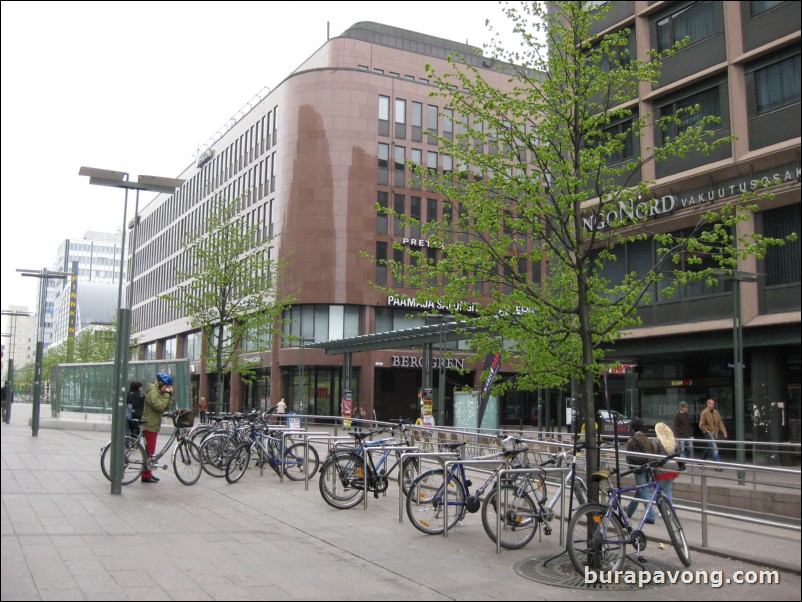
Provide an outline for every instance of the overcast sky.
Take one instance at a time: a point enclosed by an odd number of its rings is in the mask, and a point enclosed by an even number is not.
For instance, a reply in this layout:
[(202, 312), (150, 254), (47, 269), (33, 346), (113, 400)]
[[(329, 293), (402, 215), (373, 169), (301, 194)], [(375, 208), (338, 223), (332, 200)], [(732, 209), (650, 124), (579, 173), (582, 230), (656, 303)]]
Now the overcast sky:
[[(326, 41), (328, 21), (333, 38), (358, 21), (375, 21), (482, 47), (490, 38), (485, 19), (501, 29), (506, 22), (498, 2), (481, 1), (468, 3), (406, 2), (12, 2), (2, 1), (2, 71), (2, 190), (0, 232), (2, 271), (2, 309), (14, 304), (36, 308), (36, 278), (23, 278), (15, 270), (49, 268), (55, 260), (58, 246), (65, 238), (81, 238), (87, 230), (117, 232), (123, 224), (123, 191), (88, 185), (88, 178), (77, 176), (81, 165), (128, 172), (134, 181), (139, 174), (175, 177), (193, 160), (198, 148), (265, 86), (276, 86)], [(142, 195), (141, 205), (154, 197)]]

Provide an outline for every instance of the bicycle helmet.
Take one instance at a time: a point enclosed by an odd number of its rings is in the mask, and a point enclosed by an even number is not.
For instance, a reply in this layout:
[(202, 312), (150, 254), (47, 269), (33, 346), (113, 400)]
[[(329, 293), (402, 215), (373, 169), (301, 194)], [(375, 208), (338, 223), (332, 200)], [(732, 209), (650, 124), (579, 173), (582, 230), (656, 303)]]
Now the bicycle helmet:
[(164, 384), (164, 385), (171, 386), (173, 385), (173, 379), (171, 375), (164, 373), (157, 373), (157, 378), (160, 382)]

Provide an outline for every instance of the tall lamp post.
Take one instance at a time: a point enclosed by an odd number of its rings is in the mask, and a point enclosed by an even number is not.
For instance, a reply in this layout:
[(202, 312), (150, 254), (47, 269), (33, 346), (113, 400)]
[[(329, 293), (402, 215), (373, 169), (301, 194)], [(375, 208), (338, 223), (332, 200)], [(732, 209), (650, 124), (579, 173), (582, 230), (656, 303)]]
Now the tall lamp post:
[(46, 302), (46, 295), (47, 283), (49, 279), (59, 279), (64, 280), (72, 275), (67, 272), (49, 271), (46, 267), (41, 270), (16, 269), (24, 276), (40, 278), (39, 303), (38, 307), (39, 315), (37, 331), (37, 341), (35, 359), (35, 363), (32, 418), (31, 423), (33, 437), (38, 437), (41, 401), (42, 368), (44, 345), (44, 332), (45, 328), (44, 317)]
[(14, 355), (16, 339), (16, 321), (17, 317), (29, 317), (33, 314), (29, 312), (22, 312), (2, 310), (2, 315), (12, 317), (11, 329), (10, 333), (3, 333), (3, 336), (10, 336), (10, 344), (8, 365), (7, 388), (6, 417), (6, 423), (10, 425), (11, 417), (11, 409), (13, 404), (14, 388)]
[[(736, 463), (745, 464), (745, 453), (744, 446), (745, 432), (744, 417), (745, 407), (743, 385), (743, 333), (740, 282), (756, 282), (760, 274), (748, 272), (733, 270), (732, 274), (723, 274), (718, 276), (722, 279), (731, 281), (733, 285), (732, 295), (733, 301), (733, 320), (734, 392), (736, 443)], [(745, 471), (738, 470), (739, 485), (745, 485)]]
[(128, 375), (128, 367), (131, 324), (131, 309), (133, 297), (133, 284), (136, 250), (139, 192), (144, 191), (171, 194), (183, 184), (184, 180), (140, 175), (137, 182), (130, 182), (128, 173), (116, 171), (82, 166), (79, 171), (80, 176), (89, 176), (89, 184), (125, 189), (125, 200), (122, 233), (121, 253), (124, 258), (127, 218), (128, 190), (136, 190), (135, 212), (133, 221), (131, 259), (128, 272), (129, 282), (127, 301), (123, 303), (123, 262), (121, 259), (118, 295), (118, 313), (117, 334), (113, 382), (116, 398), (112, 411), (111, 494), (121, 495), (124, 449), (125, 424), (126, 382)]

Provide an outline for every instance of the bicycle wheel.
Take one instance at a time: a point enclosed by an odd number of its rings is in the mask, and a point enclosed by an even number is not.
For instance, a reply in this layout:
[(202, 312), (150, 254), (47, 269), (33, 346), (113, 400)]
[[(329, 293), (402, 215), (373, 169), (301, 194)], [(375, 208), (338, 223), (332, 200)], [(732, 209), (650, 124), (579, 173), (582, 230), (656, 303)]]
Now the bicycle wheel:
[(306, 472), (310, 480), (316, 473), (319, 467), (319, 456), (317, 451), (311, 444), (308, 449), (308, 460), (305, 465), (305, 444), (301, 443), (297, 443), (286, 449), (284, 456), (284, 473), (290, 480), (297, 481), (304, 480)]
[(626, 557), (625, 544), (626, 538), (621, 522), (608, 506), (596, 503), (588, 503), (577, 509), (569, 523), (567, 531), (567, 551), (575, 569), (580, 575), (584, 575), (586, 566), (597, 566), (598, 570), (621, 570)]
[(405, 495), (408, 494), (411, 484), (420, 474), (420, 468), (421, 464), (419, 458), (406, 458), (403, 464), (400, 474), (402, 475), (401, 482), (402, 489)]
[(200, 452), (196, 444), (189, 440), (183, 440), (178, 443), (173, 453), (173, 466), (175, 474), (179, 481), (185, 485), (194, 485), (200, 478), (202, 471), (202, 463), (200, 460)]
[(691, 565), (691, 555), (689, 546), (685, 536), (684, 531), (679, 521), (675, 510), (665, 497), (661, 496), (658, 502), (658, 507), (665, 523), (671, 541), (681, 562), (687, 567)]
[(363, 466), (362, 458), (352, 453), (339, 453), (328, 458), (320, 469), (319, 486), (320, 492), (324, 500), (330, 505), (338, 509), (345, 509), (353, 507), (360, 503), (364, 497)]
[(538, 507), (527, 491), (522, 486), (511, 484), (501, 484), (500, 496), (495, 486), (487, 496), (484, 501), (481, 514), (484, 528), (491, 540), (496, 543), (496, 528), (499, 513), (500, 515), (500, 546), (506, 549), (520, 549), (529, 543), (533, 537), (539, 523), (539, 517)]
[[(419, 530), (427, 534), (442, 534), (444, 518), (444, 485), (445, 481), (443, 469), (434, 469), (422, 473), (411, 483), (406, 500), (406, 506), (407, 514), (412, 524)], [(465, 488), (458, 476), (452, 475), (448, 482), (448, 529), (452, 528), (464, 515), (466, 504), (466, 497)]]
[(225, 476), (226, 465), (237, 446), (237, 442), (228, 434), (224, 433), (211, 435), (205, 439), (200, 449), (200, 454), (203, 471), (212, 476), (218, 478)]
[(214, 433), (215, 428), (211, 425), (199, 424), (192, 429), (188, 436), (194, 444), (195, 443), (198, 447), (199, 450), (202, 445), (203, 441), (209, 436)]
[(228, 460), (226, 467), (225, 476), (227, 481), (232, 484), (239, 481), (246, 471), (249, 465), (251, 457), (250, 444), (246, 443), (242, 443), (235, 450)]
[[(124, 444), (125, 445), (123, 461), (123, 467), (122, 484), (127, 485), (139, 479), (146, 464), (147, 458), (147, 454), (145, 450), (135, 437), (126, 436)], [(111, 473), (111, 442), (109, 442), (103, 450), (101, 457), (101, 468), (104, 475), (110, 482), (112, 480)]]

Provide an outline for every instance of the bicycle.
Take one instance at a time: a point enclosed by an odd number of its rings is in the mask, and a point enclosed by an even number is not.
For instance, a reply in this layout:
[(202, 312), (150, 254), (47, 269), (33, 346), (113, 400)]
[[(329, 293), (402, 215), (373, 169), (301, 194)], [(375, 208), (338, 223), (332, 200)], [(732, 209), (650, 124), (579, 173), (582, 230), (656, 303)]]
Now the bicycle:
[[(389, 488), (389, 475), (399, 466), (402, 455), (408, 446), (406, 431), (408, 426), (400, 421), (393, 429), (379, 429), (349, 433), (354, 437), (357, 447), (348, 449), (332, 449), (320, 469), (319, 490), (324, 500), (333, 507), (339, 509), (346, 509), (356, 506), (363, 500), (365, 492), (365, 459), (367, 459), (367, 488), (377, 498)], [(420, 464), (417, 458), (407, 458), (400, 470), (401, 486), (406, 493), (411, 482), (418, 476)], [(400, 431), (401, 443), (395, 438), (389, 438), (368, 442), (369, 437), (381, 433), (394, 432)], [(382, 451), (378, 460), (374, 460), (371, 448), (380, 446), (389, 447), (393, 445), (401, 445), (399, 450), (386, 449)], [(395, 462), (389, 460), (392, 455)]]
[(267, 464), (279, 475), (283, 464), (283, 472), (290, 480), (297, 481), (313, 477), (319, 466), (319, 458), (317, 450), (313, 446), (308, 446), (308, 457), (306, 453), (306, 447), (304, 443), (295, 443), (282, 449), (281, 431), (271, 429), (267, 424), (251, 424), (250, 429), (249, 439), (238, 446), (231, 455), (226, 464), (225, 475), (227, 481), (232, 484), (238, 482), (246, 471), (250, 463), (251, 457), (255, 451), (257, 458), (256, 465), (261, 468)]
[[(500, 546), (506, 549), (520, 549), (530, 542), (541, 524), (546, 535), (552, 534), (551, 523), (555, 516), (554, 509), (562, 494), (563, 487), (558, 487), (551, 499), (546, 504), (547, 494), (545, 474), (535, 478), (529, 473), (515, 474), (502, 482), (500, 493), (495, 486), (485, 499), (482, 508), (482, 521), (485, 532), (495, 544), (498, 507), (497, 499), (501, 499), (501, 537)], [(564, 488), (571, 494), (575, 495), (580, 505), (585, 504), (587, 499), (587, 489), (583, 479), (570, 471), (564, 478)], [(537, 468), (543, 468), (550, 466), (561, 468), (565, 464), (574, 464), (576, 459), (570, 450), (554, 454)]]
[[(660, 475), (656, 479), (653, 470), (679, 454), (674, 454), (649, 461), (643, 465), (619, 474), (623, 476), (645, 470), (649, 482), (644, 485), (623, 488), (609, 487), (606, 504), (588, 503), (578, 509), (569, 523), (567, 534), (567, 551), (577, 573), (583, 574), (587, 566), (591, 565), (602, 570), (621, 570), (626, 558), (626, 544), (634, 545), (638, 555), (646, 547), (647, 541), (643, 528), (650, 510), (656, 504), (663, 518), (672, 544), (681, 562), (687, 567), (691, 564), (690, 548), (673, 504), (664, 496)], [(635, 491), (641, 487), (649, 487), (653, 492), (647, 503), (646, 511), (634, 530), (622, 504), (621, 494)], [(594, 473), (592, 477), (596, 482), (608, 481), (615, 471), (604, 470)]]
[(203, 438), (199, 450), (203, 471), (213, 477), (220, 478), (225, 476), (228, 462), (239, 445), (245, 441), (242, 428), (240, 424), (244, 421), (255, 421), (259, 416), (259, 411), (246, 414), (224, 414), (216, 415), (212, 420), (217, 420), (217, 425), (210, 431), (205, 431), (201, 436), (196, 432), (195, 436)]
[[(135, 436), (126, 436), (124, 444), (124, 460), (122, 484), (126, 485), (138, 480), (146, 467), (151, 470), (157, 468), (167, 469), (169, 465), (158, 465), (159, 459), (177, 442), (172, 450), (171, 461), (175, 474), (179, 481), (185, 485), (194, 485), (200, 477), (202, 469), (197, 446), (186, 436), (194, 420), (194, 413), (190, 410), (165, 413), (164, 417), (172, 418), (174, 429), (169, 438), (155, 455), (148, 457), (142, 430)], [(106, 478), (111, 482), (111, 440), (101, 451), (101, 469)], [(138, 420), (131, 420), (132, 425), (137, 426), (142, 422)]]
[[(506, 467), (520, 468), (524, 465), (514, 457), (527, 451), (525, 447), (517, 449), (503, 449), (498, 455), (474, 458), (483, 461), (498, 457), (500, 464), (477, 490), (475, 494), (470, 494), (470, 487), (473, 483), (467, 478), (464, 463), (455, 463), (449, 468), (447, 480), (443, 468), (435, 468), (422, 473), (411, 483), (406, 499), (406, 511), (411, 523), (421, 532), (432, 535), (443, 533), (443, 513), (445, 509), (446, 487), (449, 512), (447, 529), (450, 529), (465, 517), (466, 512), (475, 513), (481, 508), (480, 498), (486, 488), (493, 483), (499, 471)], [(447, 449), (454, 452), (463, 447), (465, 442), (441, 444)], [(505, 443), (510, 441), (521, 442), (513, 438), (506, 438)]]

